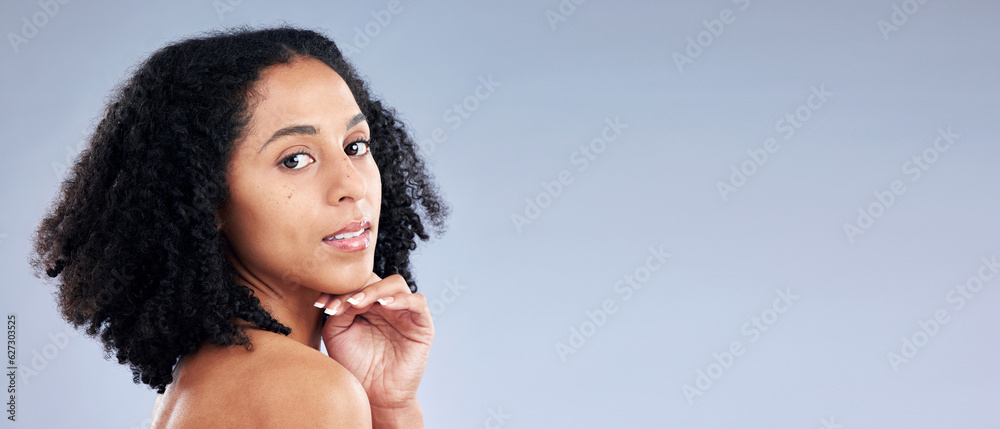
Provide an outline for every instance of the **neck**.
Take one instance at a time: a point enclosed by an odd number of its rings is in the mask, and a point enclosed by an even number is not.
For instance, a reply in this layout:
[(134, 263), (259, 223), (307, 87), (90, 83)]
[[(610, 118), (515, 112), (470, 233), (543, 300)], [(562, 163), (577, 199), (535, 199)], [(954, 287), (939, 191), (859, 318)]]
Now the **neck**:
[(302, 287), (291, 287), (292, 291), (274, 288), (254, 278), (249, 278), (243, 273), (238, 273), (238, 282), (251, 288), (260, 301), (261, 307), (268, 311), (275, 320), (291, 329), (289, 338), (315, 349), (320, 350), (320, 336), (322, 324), (322, 311), (314, 306), (321, 293)]
[[(322, 311), (314, 306), (322, 293), (296, 284), (279, 284), (265, 281), (252, 274), (246, 267), (230, 250), (227, 242), (227, 256), (237, 273), (237, 282), (252, 289), (255, 296), (259, 299), (261, 307), (268, 311), (272, 317), (280, 323), (290, 328), (291, 332), (288, 337), (309, 347), (320, 350), (320, 343), (322, 323)], [(248, 323), (243, 326), (255, 328)]]

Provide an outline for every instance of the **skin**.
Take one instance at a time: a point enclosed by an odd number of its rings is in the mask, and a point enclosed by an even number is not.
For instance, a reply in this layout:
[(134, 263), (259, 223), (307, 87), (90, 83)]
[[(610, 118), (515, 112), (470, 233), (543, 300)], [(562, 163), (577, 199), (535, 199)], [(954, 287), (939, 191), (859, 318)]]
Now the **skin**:
[[(394, 275), (381, 279), (373, 271), (381, 195), (380, 174), (365, 142), (372, 134), (348, 86), (335, 71), (312, 57), (300, 57), (287, 64), (268, 67), (254, 87), (251, 121), (227, 168), (230, 196), (218, 213), (221, 230), (228, 243), (228, 257), (238, 273), (237, 281), (251, 288), (274, 318), (292, 330), (288, 336), (260, 330), (238, 320), (253, 341), (253, 350), (207, 344), (181, 359), (174, 371), (174, 380), (156, 400), (152, 428), (224, 427), (423, 427), (422, 412), (415, 394), (423, 374), (434, 332), (425, 297), (410, 292), (402, 276)], [(359, 218), (371, 222), (369, 247), (348, 253), (321, 241)], [(328, 354), (322, 353), (319, 339), (323, 338)], [(292, 133), (278, 133), (294, 125)], [(330, 314), (324, 325), (321, 313)]]

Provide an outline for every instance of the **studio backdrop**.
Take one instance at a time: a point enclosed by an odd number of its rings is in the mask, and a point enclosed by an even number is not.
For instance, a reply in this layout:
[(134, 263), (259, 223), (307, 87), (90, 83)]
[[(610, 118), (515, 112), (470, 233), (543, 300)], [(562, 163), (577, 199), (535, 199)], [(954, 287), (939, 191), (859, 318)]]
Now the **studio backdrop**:
[(991, 428), (1000, 427), (997, 329), (1000, 325), (1000, 176), (1000, 3), (986, 0), (713, 1), (645, 1), (559, 0), (492, 2), (381, 0), (360, 2), (227, 0), (153, 2), (40, 0), (6, 0), (0, 4), (0, 159), (0, 307), (8, 327), (7, 388), (4, 427), (147, 428), (156, 392), (132, 381), (132, 374), (59, 316), (52, 285), (33, 276), (28, 261), (34, 231), (99, 118), (110, 93), (148, 54), (169, 43), (221, 27), (289, 24), (317, 30), (334, 39), (383, 100), (400, 111), (452, 211), (445, 234), (420, 244), (413, 259), (413, 275), (433, 314), (437, 332), (419, 394), (428, 428), (465, 428)]

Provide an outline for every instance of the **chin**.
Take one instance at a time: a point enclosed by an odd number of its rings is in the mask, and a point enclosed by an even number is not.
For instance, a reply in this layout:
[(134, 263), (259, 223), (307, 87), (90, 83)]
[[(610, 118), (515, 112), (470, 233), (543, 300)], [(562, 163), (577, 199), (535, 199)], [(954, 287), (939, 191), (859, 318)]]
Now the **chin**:
[(321, 292), (337, 295), (351, 293), (359, 290), (367, 285), (373, 274), (373, 264), (367, 264), (362, 267), (354, 267), (343, 269), (338, 269), (336, 273), (333, 273), (321, 282), (320, 287)]

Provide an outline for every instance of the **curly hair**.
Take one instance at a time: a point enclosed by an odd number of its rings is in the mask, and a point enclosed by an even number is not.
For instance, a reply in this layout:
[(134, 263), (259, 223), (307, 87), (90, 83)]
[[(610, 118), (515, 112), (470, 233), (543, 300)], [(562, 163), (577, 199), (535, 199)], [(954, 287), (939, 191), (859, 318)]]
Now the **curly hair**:
[(163, 394), (177, 360), (206, 343), (253, 348), (248, 336), (236, 323), (241, 319), (263, 330), (289, 335), (290, 330), (264, 310), (250, 288), (236, 283), (236, 272), (225, 256), (225, 244), (215, 213), (227, 197), (226, 169), (237, 139), (246, 130), (253, 101), (252, 87), (265, 68), (308, 55), (324, 62), (344, 79), (371, 127), (371, 153), (380, 171), (382, 186), (381, 217), (374, 257), (374, 272), (381, 277), (400, 273), (414, 293), (417, 287), (410, 270), (409, 254), (416, 248), (415, 239), (429, 240), (425, 226), (442, 234), (448, 211), (419, 155), (415, 143), (397, 113), (370, 93), (367, 83), (347, 61), (332, 40), (314, 31), (286, 26), (260, 29), (242, 27), (212, 32), (164, 46), (139, 65), (130, 78), (116, 86), (88, 143), (62, 184), (59, 194), (35, 232), (31, 263), (37, 277), (56, 277), (58, 304), (63, 317), (103, 343), (106, 354), (131, 367), (134, 383), (143, 382)]

